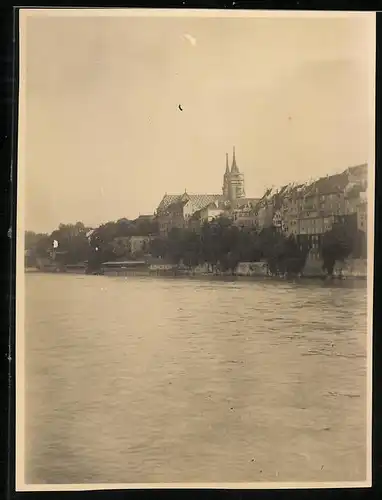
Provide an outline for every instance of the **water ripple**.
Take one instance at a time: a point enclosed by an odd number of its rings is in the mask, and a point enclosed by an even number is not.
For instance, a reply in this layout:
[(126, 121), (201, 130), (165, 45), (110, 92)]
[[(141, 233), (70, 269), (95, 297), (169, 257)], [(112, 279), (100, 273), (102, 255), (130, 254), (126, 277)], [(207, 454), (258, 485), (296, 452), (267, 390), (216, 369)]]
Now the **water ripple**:
[(26, 276), (26, 472), (28, 481), (42, 483), (125, 482), (320, 481), (364, 480), (366, 463), (366, 295), (363, 289), (332, 287), (320, 284), (191, 280), (57, 275), (37, 274)]

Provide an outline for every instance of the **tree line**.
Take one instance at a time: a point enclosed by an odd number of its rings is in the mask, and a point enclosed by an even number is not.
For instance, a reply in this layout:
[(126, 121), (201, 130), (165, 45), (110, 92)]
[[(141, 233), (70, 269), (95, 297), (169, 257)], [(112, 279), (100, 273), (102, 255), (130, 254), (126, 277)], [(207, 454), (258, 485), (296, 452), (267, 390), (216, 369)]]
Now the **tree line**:
[(164, 258), (176, 264), (182, 264), (190, 269), (194, 268), (199, 265), (207, 264), (211, 272), (221, 271), (235, 273), (240, 262), (253, 262), (266, 261), (270, 274), (296, 274), (301, 273), (304, 267), (309, 250), (308, 244), (300, 245), (294, 237), (286, 237), (275, 228), (271, 227), (258, 231), (252, 228), (239, 228), (228, 219), (219, 216), (216, 220), (202, 224), (200, 232), (195, 232), (188, 229), (172, 229), (166, 237), (158, 237), (152, 240), (150, 251), (153, 256)]
[[(35, 266), (39, 258), (51, 258), (53, 249), (52, 244), (55, 239), (60, 243), (55, 252), (55, 259), (64, 265), (87, 262), (88, 271), (97, 271), (105, 261), (138, 258), (132, 255), (128, 245), (121, 244), (118, 240), (131, 236), (150, 236), (149, 242), (143, 253), (164, 259), (177, 265), (181, 264), (191, 270), (200, 265), (207, 264), (210, 272), (236, 272), (239, 262), (266, 262), (270, 275), (297, 275), (303, 272), (311, 246), (308, 240), (286, 235), (273, 226), (258, 230), (251, 228), (239, 228), (228, 218), (221, 216), (214, 220), (203, 224), (199, 231), (183, 228), (173, 228), (165, 238), (159, 235), (157, 222), (149, 220), (135, 221), (124, 219), (104, 224), (96, 228), (89, 237), (90, 229), (80, 222), (73, 224), (62, 224), (49, 235), (27, 232), (25, 236), (25, 247), (28, 251), (26, 258), (26, 265)], [(336, 262), (343, 261), (351, 255), (361, 256), (364, 234), (349, 224), (333, 224), (332, 229), (323, 234), (320, 249), (324, 270), (328, 275), (332, 275)]]

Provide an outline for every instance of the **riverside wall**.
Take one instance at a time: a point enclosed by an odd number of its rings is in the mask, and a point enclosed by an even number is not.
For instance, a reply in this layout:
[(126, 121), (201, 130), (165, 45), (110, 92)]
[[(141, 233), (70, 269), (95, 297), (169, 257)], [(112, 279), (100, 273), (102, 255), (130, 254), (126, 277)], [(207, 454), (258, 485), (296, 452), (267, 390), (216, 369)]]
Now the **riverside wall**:
[[(367, 277), (367, 259), (346, 259), (344, 263), (337, 262), (334, 268), (334, 275), (337, 276), (363, 278)], [(305, 266), (303, 273), (305, 277), (314, 276), (325, 276), (325, 273), (322, 268), (324, 262), (320, 259), (308, 259)]]
[[(172, 274), (201, 276), (202, 275), (210, 275), (212, 274), (207, 265), (201, 265), (192, 270), (182, 270), (155, 268), (154, 270), (151, 265), (150, 268), (139, 270), (113, 269), (105, 271), (105, 274), (112, 275), (165, 275)], [(349, 259), (342, 263), (337, 263), (334, 269), (334, 276), (341, 276), (345, 278), (367, 278), (367, 263), (366, 259)], [(237, 276), (258, 277), (269, 277), (268, 268), (266, 262), (240, 262), (235, 273)], [(323, 264), (322, 260), (314, 259), (308, 259), (302, 273), (304, 277), (309, 278), (325, 277), (326, 275), (322, 268)], [(40, 262), (39, 271), (49, 272), (85, 273), (85, 267), (70, 266), (66, 269), (60, 268), (49, 262)], [(218, 273), (222, 275), (228, 273)]]

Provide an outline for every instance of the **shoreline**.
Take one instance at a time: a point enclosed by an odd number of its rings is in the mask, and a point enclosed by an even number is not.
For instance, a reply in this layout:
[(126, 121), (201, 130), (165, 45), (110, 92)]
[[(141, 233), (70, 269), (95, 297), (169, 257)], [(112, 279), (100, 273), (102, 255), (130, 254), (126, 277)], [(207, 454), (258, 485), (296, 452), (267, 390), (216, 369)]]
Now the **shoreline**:
[(329, 278), (321, 275), (309, 275), (298, 277), (288, 277), (261, 275), (218, 275), (210, 273), (207, 274), (197, 273), (155, 272), (149, 272), (129, 271), (123, 270), (111, 272), (99, 273), (91, 273), (87, 274), (84, 270), (78, 271), (57, 271), (33, 269), (25, 269), (25, 274), (50, 274), (94, 276), (134, 278), (135, 277), (175, 279), (181, 279), (211, 281), (227, 281), (232, 282), (236, 281), (255, 282), (273, 282), (306, 283), (318, 282), (325, 285), (333, 284), (337, 285), (349, 283), (367, 284), (367, 276), (363, 275), (346, 276)]

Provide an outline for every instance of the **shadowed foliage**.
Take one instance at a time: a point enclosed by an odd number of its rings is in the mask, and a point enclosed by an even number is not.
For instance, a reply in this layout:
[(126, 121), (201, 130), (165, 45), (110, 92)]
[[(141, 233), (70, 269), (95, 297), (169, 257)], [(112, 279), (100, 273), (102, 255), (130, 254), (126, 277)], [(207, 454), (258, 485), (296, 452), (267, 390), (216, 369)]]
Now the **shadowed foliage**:
[[(203, 223), (199, 230), (173, 228), (166, 237), (158, 235), (158, 226), (156, 221), (149, 218), (144, 218), (133, 221), (122, 219), (115, 222), (108, 222), (91, 231), (80, 222), (73, 224), (60, 224), (59, 228), (50, 234), (37, 234), (30, 231), (25, 233), (26, 265), (35, 265), (37, 257), (48, 258), (52, 255), (52, 246), (54, 239), (60, 243), (54, 258), (61, 264), (88, 263), (89, 272), (100, 270), (102, 262), (137, 258), (131, 254), (129, 236), (150, 236), (147, 246), (141, 253), (147, 253), (157, 258), (162, 258), (178, 265), (182, 265), (191, 270), (202, 264), (207, 264), (209, 271), (214, 273), (227, 272), (235, 275), (239, 263), (265, 261), (270, 275), (279, 276), (290, 276), (302, 274), (310, 248), (307, 243), (299, 243), (293, 235), (287, 236), (276, 227), (268, 227), (259, 231), (254, 228), (239, 228), (227, 217), (221, 216), (211, 221)], [(351, 253), (355, 256), (364, 256), (366, 249), (366, 237), (362, 231), (358, 231), (353, 219), (349, 218), (342, 223), (337, 223), (323, 236), (321, 252), (326, 273), (332, 276), (335, 263), (346, 259)]]
[(331, 230), (325, 233), (323, 237), (321, 253), (322, 253), (323, 265), (324, 271), (330, 276), (332, 276), (336, 262), (344, 262), (347, 257), (352, 253), (357, 237), (357, 235), (353, 235), (348, 224), (334, 224)]

